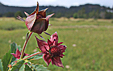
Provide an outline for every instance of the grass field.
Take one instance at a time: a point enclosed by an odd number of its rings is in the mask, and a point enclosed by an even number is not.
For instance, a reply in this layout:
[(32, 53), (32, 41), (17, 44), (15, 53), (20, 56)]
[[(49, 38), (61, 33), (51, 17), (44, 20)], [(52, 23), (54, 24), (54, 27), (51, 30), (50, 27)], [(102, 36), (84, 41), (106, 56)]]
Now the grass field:
[[(51, 71), (113, 71), (113, 20), (99, 19), (100, 20), (88, 19), (76, 19), (70, 18), (72, 19), (61, 18), (55, 19), (57, 18), (51, 18), (50, 21), (51, 27), (50, 25), (47, 31), (48, 33), (52, 34), (57, 31), (57, 32), (59, 36), (59, 42), (64, 42), (63, 45), (64, 43), (67, 47), (64, 58), (62, 60), (64, 67), (65, 68), (61, 68), (56, 66), (52, 66), (52, 64), (49, 65), (48, 68)], [(16, 20), (13, 18), (0, 18), (0, 58), (2, 58), (5, 53), (8, 52), (8, 51), (10, 47), (10, 43), (14, 42), (21, 46), (22, 47), (25, 40), (25, 36), (28, 31), (24, 23), (18, 20)], [(40, 37), (38, 35), (34, 33), (30, 39), (26, 49), (26, 53), (31, 54), (29, 53), (33, 53), (33, 50), (36, 49), (37, 45), (36, 40), (34, 36)], [(47, 66), (43, 60), (41, 58), (40, 60), (34, 61), (34, 62), (38, 64), (42, 63), (43, 64), (47, 67)], [(46, 39), (50, 38), (49, 37), (48, 35), (42, 34), (42, 36)]]

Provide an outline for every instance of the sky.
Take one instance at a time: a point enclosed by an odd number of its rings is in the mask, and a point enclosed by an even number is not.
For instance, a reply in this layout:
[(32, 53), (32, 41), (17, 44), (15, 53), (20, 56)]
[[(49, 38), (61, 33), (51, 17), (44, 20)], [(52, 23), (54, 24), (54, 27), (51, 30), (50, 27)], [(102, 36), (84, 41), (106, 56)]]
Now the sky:
[(38, 1), (40, 6), (44, 5), (44, 6), (48, 5), (57, 6), (63, 6), (68, 7), (73, 6), (77, 6), (88, 3), (95, 4), (100, 4), (102, 6), (111, 7), (112, 9), (113, 5), (113, 0), (0, 0), (0, 2), (6, 5), (13, 6), (26, 6), (24, 7), (36, 6), (37, 5), (37, 1)]

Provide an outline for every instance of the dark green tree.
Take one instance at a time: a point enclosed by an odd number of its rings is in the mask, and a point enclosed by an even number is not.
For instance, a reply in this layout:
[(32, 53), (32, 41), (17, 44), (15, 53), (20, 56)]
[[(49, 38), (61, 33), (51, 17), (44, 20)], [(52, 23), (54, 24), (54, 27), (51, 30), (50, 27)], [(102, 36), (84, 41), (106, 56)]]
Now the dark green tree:
[(97, 19), (100, 18), (100, 14), (99, 10), (94, 10), (90, 12), (89, 11), (88, 17), (91, 18)]
[(80, 18), (85, 18), (83, 16), (85, 13), (85, 8), (83, 7), (82, 9), (77, 12), (77, 17)]
[(14, 13), (12, 12), (7, 12), (9, 13), (5, 13), (4, 16), (7, 17), (14, 17)]
[(74, 18), (78, 18), (78, 17), (77, 13), (74, 13), (73, 16)]
[(58, 12), (60, 13), (55, 14), (55, 17), (60, 18), (62, 15), (62, 13)]
[(105, 18), (108, 19), (109, 19), (113, 18), (113, 13), (111, 12), (106, 11), (105, 14)]
[(94, 10), (90, 12), (89, 12), (88, 16), (90, 17), (88, 18), (94, 18), (95, 16), (95, 11)]
[(0, 17), (2, 17), (3, 16), (0, 12)]
[(17, 11), (14, 15), (15, 19), (16, 18), (19, 16), (23, 17), (23, 15), (21, 11)]
[(95, 14), (95, 19), (97, 19), (101, 16), (98, 15), (100, 14), (98, 9), (97, 11), (96, 9), (94, 16)]

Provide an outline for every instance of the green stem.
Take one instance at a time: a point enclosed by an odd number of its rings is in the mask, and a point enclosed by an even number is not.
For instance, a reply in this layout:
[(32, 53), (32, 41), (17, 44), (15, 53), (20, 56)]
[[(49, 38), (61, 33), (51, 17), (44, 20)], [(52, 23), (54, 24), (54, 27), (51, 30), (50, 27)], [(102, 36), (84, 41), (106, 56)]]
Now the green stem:
[(35, 53), (25, 58), (22, 59), (25, 60), (29, 58), (38, 54), (42, 53), (43, 52), (39, 52)]
[(31, 36), (33, 32), (30, 32), (30, 33), (25, 42), (21, 53), (21, 57), (20, 57), (22, 60), (24, 53), (25, 49), (29, 39)]

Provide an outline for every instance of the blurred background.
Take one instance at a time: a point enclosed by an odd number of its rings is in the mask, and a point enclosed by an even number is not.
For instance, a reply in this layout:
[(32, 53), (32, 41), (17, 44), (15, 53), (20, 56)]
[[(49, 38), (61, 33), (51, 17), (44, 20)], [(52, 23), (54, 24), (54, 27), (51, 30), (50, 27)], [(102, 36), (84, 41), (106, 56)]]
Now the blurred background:
[[(2, 59), (5, 54), (10, 48), (10, 44), (13, 42), (17, 43), (18, 46), (22, 47), (26, 37), (26, 33), (28, 32), (27, 26), (26, 28), (25, 23), (15, 18), (19, 15), (25, 19), (26, 17), (24, 13), (24, 11), (30, 14), (31, 13), (35, 10), (38, 1), (40, 6), (39, 7), (40, 10), (47, 8), (49, 8), (47, 11), (47, 15), (52, 14), (50, 13), (55, 13), (55, 14), (50, 20), (51, 27), (50, 25), (47, 31), (48, 33), (52, 34), (57, 31), (57, 32), (59, 36), (59, 42), (64, 42), (63, 44), (67, 46), (67, 48), (64, 54), (64, 58), (62, 58), (62, 62), (65, 68), (61, 68), (56, 66), (52, 66), (52, 64), (49, 65), (48, 68), (51, 71), (113, 71), (113, 22), (113, 1), (111, 0), (83, 0), (85, 1), (79, 0), (64, 0), (66, 1), (60, 0), (3, 0), (1, 1), (0, 2), (0, 59)], [(38, 35), (34, 33), (30, 39), (30, 42), (29, 40), (25, 53), (30, 54), (37, 51), (36, 47), (37, 47), (35, 36), (39, 37), (41, 39)], [(46, 63), (41, 59), (34, 61), (33, 62), (37, 64), (42, 64), (46, 67), (47, 67)], [(49, 36), (42, 33), (42, 35), (45, 39), (49, 39), (50, 38)]]

